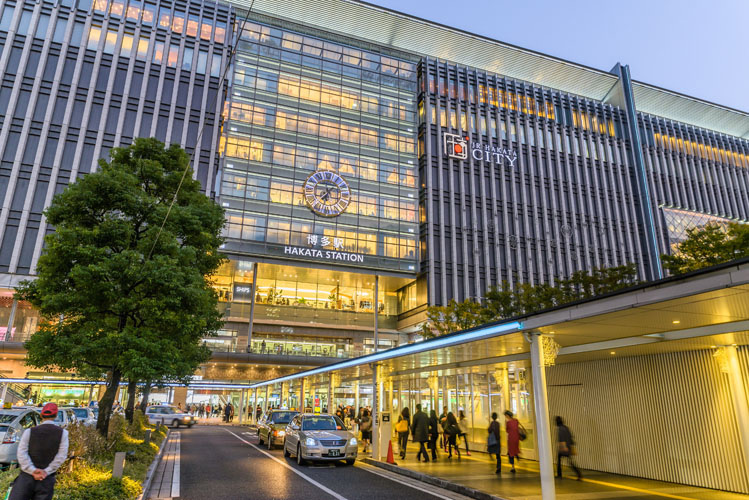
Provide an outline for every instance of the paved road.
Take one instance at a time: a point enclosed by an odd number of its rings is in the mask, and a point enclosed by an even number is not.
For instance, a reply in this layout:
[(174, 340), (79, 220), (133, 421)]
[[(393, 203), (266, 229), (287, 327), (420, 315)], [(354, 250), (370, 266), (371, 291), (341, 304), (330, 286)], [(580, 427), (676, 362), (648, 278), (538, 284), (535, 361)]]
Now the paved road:
[(448, 500), (460, 497), (456, 494), (396, 476), (383, 476), (381, 471), (364, 465), (348, 466), (342, 463), (298, 466), (293, 458), (285, 459), (281, 450), (267, 451), (264, 447), (256, 448), (257, 438), (245, 427), (196, 426), (181, 433), (180, 484), (180, 500), (240, 500), (244, 499), (291, 500), (329, 499), (344, 500), (404, 499), (415, 500)]

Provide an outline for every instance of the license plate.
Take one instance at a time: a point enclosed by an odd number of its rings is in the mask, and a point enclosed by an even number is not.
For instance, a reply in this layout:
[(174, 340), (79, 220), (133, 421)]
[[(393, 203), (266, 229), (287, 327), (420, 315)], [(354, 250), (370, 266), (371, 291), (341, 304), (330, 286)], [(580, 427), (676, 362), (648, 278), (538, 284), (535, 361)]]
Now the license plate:
[(332, 449), (328, 451), (328, 455), (332, 457), (336, 456), (340, 456), (340, 451), (336, 449)]

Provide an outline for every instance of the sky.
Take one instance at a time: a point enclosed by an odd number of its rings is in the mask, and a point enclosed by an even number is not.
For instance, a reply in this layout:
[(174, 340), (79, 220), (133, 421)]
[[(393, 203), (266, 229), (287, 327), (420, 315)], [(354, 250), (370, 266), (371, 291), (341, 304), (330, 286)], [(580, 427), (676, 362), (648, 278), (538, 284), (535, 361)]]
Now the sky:
[(629, 65), (633, 79), (743, 111), (749, 112), (749, 0), (713, 0), (697, 2), (692, 0), (513, 0), (367, 0), (371, 3), (609, 72), (617, 61)]

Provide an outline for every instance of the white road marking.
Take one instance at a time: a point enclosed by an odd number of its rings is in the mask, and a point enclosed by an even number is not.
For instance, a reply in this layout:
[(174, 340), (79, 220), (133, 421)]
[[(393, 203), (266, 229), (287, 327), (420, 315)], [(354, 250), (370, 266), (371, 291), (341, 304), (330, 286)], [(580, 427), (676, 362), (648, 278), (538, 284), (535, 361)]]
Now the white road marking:
[(428, 483), (424, 483), (417, 480), (412, 480), (414, 483), (409, 482), (406, 480), (395, 477), (391, 477), (390, 474), (396, 475), (394, 474), (396, 473), (386, 472), (374, 466), (367, 464), (358, 464), (357, 467), (361, 469), (389, 480), (393, 481), (429, 494), (438, 498), (445, 500), (460, 500), (464, 499), (469, 500), (469, 497), (455, 493), (452, 494), (455, 496), (445, 496), (440, 488), (440, 492), (435, 491), (436, 486), (430, 488)]
[(301, 472), (287, 464), (287, 463), (275, 457), (269, 453), (259, 448), (259, 447), (227, 429), (224, 429), (241, 441), (251, 446), (261, 453), (298, 475), (310, 483), (332, 496), (338, 500), (349, 500), (335, 492)]
[(171, 495), (174, 498), (180, 496), (180, 464), (181, 442), (180, 432), (175, 432), (174, 435), (176, 442), (175, 452), (174, 453), (175, 461), (172, 480)]

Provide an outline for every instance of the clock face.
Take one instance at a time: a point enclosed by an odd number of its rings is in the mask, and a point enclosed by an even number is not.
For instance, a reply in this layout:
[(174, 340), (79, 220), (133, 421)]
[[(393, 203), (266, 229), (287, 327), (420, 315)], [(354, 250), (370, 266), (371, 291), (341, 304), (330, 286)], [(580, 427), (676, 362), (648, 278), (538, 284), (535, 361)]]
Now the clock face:
[(304, 187), (304, 192), (305, 200), (311, 210), (319, 215), (327, 217), (334, 217), (339, 215), (346, 210), (350, 202), (351, 194), (349, 187), (345, 180), (339, 175), (334, 172), (324, 170), (320, 170), (310, 175), (305, 182)]

